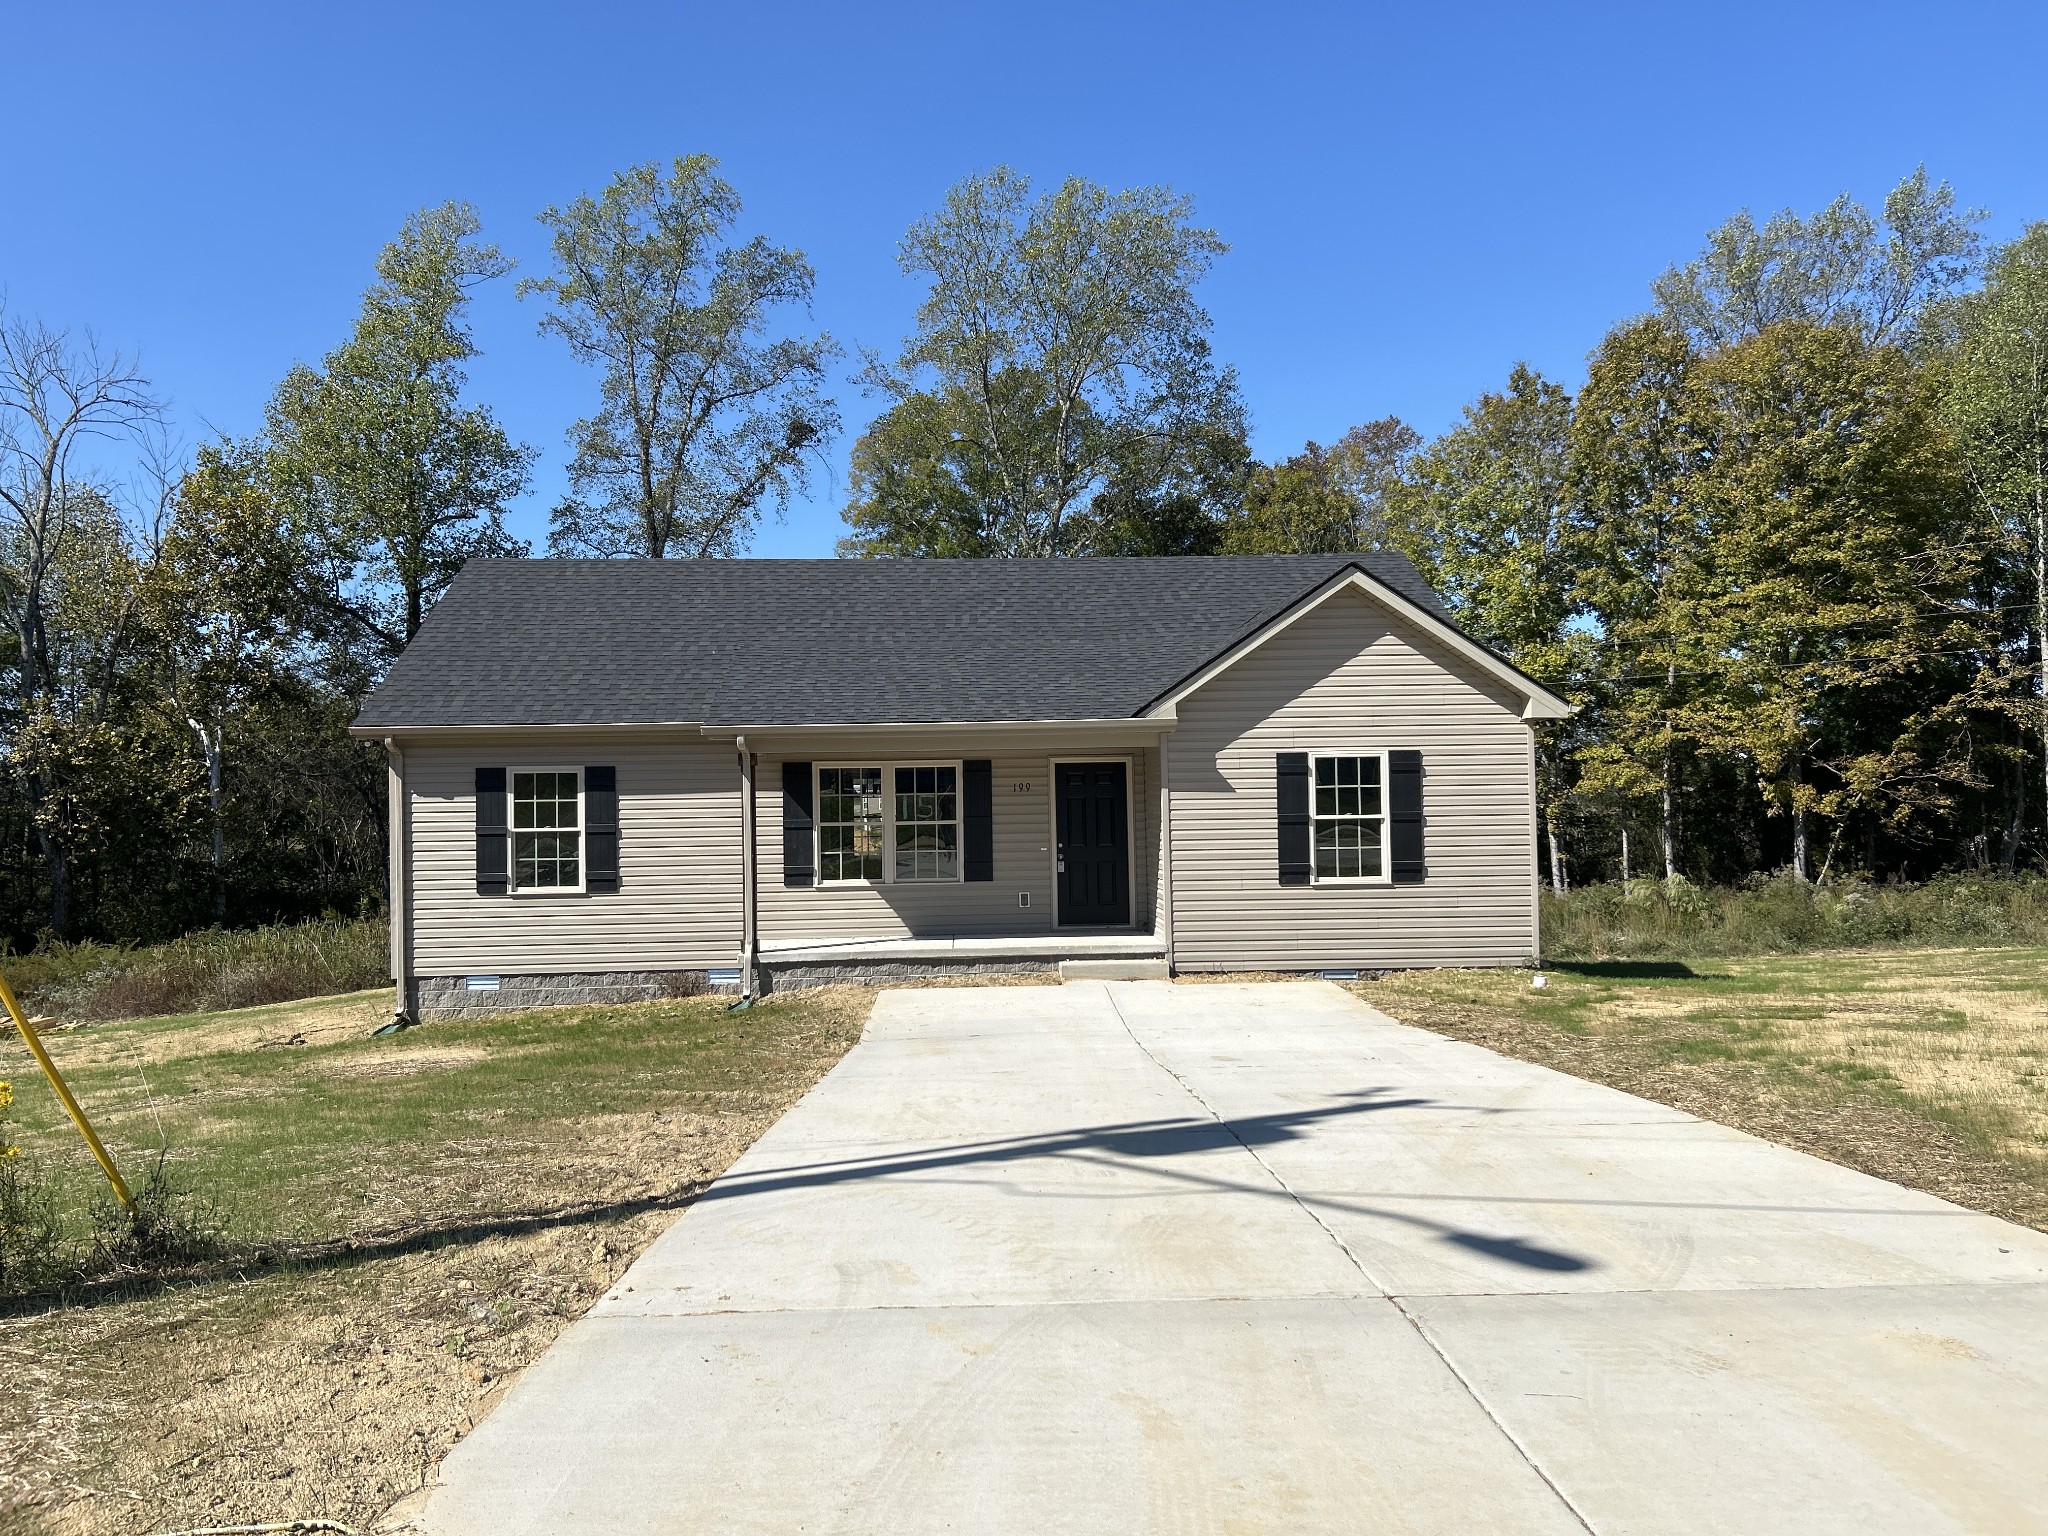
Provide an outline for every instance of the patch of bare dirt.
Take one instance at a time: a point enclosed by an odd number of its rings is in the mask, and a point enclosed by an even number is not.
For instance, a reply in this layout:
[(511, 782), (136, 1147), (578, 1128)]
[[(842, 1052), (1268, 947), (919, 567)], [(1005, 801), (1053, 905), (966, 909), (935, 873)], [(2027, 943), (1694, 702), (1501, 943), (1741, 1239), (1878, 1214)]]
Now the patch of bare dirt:
[[(134, 1287), (56, 1309), (0, 1317), (0, 1536), (122, 1536), (213, 1525), (324, 1518), (370, 1529), (425, 1486), (442, 1456), (493, 1406), (504, 1387), (612, 1284), (623, 1270), (838, 1057), (866, 1014), (873, 992), (847, 987), (808, 995), (807, 1028), (790, 1036), (750, 1087), (709, 1107), (584, 1117), (572, 1141), (490, 1131), (442, 1150), (467, 1159), (480, 1177), (519, 1188), (525, 1204), (515, 1213), (473, 1214), (464, 1187), (426, 1168), (386, 1170), (377, 1216), (346, 1238), (252, 1257), (241, 1270)], [(418, 1045), (392, 1062), (433, 1055)]]

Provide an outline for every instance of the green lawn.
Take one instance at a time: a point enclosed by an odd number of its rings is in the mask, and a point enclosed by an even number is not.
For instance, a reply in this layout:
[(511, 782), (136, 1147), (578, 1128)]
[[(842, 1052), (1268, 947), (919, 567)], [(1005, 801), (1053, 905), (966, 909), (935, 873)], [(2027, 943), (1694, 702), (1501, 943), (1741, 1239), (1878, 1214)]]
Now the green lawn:
[[(53, 1033), (47, 1043), (132, 1179), (152, 1164), (161, 1137), (178, 1183), (219, 1206), (228, 1221), (219, 1254), (168, 1276), (117, 1276), (55, 1300), (17, 1295), (0, 1310), (0, 1420), (34, 1429), (0, 1437), (0, 1530), (108, 1532), (321, 1516), (361, 1523), (416, 1486), (497, 1389), (593, 1300), (631, 1257), (857, 1039), (872, 993), (842, 988), (794, 994), (734, 1013), (720, 997), (432, 1024), (380, 1039), (369, 1033), (389, 1012), (383, 991), (215, 1014), (116, 1022)], [(104, 1189), (93, 1163), (18, 1042), (6, 1040), (0, 1074), (15, 1081), (14, 1138), (54, 1179), (75, 1230)]]
[(2003, 947), (1864, 951), (1777, 957), (1557, 964), (1539, 990), (1526, 972), (1422, 971), (1355, 985), (1359, 996), (1399, 1018), (1654, 1098), (2003, 1215), (2048, 1228), (2048, 948)]

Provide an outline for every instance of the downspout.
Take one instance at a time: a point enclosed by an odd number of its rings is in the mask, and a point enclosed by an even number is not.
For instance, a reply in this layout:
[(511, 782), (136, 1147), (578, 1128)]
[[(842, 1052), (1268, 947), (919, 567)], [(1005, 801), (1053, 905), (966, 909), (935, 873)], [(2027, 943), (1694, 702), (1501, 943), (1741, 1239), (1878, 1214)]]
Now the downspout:
[(410, 957), (409, 801), (402, 750), (393, 738), (386, 736), (389, 863), (389, 919), (390, 961), (395, 991), (392, 1025), (403, 1026), (415, 1022)]
[(1168, 755), (1167, 740), (1162, 736), (1159, 747), (1161, 868), (1159, 903), (1159, 925), (1168, 975), (1174, 974), (1174, 902), (1172, 805), (1167, 763)]
[(742, 886), (742, 935), (740, 961), (742, 1003), (752, 1003), (756, 994), (757, 916), (757, 868), (755, 826), (755, 765), (745, 737), (736, 737), (741, 777)]

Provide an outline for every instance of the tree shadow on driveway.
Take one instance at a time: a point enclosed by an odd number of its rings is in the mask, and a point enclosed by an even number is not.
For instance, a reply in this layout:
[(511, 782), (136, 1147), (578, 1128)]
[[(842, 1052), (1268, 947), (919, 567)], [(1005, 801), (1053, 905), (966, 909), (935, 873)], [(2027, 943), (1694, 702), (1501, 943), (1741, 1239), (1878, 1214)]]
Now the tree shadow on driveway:
[[(699, 1197), (702, 1204), (792, 1190), (822, 1188), (970, 1168), (989, 1168), (1041, 1159), (1058, 1159), (1123, 1169), (1140, 1164), (1150, 1176), (1215, 1192), (1290, 1202), (1312, 1215), (1323, 1209), (1379, 1219), (1427, 1231), (1448, 1243), (1521, 1268), (1560, 1273), (1597, 1269), (1596, 1261), (1517, 1236), (1482, 1233), (1414, 1213), (1295, 1192), (1259, 1154), (1259, 1148), (1302, 1139), (1312, 1126), (1339, 1118), (1389, 1110), (1412, 1110), (1489, 1115), (1514, 1111), (1444, 1103), (1424, 1097), (1396, 1097), (1389, 1089), (1369, 1089), (1338, 1096), (1337, 1102), (1321, 1107), (1226, 1119), (1189, 1116), (1125, 1122), (728, 1174)], [(1266, 1178), (1258, 1183), (1226, 1178), (1172, 1160), (1232, 1149), (1249, 1153)], [(1149, 1198), (1144, 1194), (1106, 1198)]]

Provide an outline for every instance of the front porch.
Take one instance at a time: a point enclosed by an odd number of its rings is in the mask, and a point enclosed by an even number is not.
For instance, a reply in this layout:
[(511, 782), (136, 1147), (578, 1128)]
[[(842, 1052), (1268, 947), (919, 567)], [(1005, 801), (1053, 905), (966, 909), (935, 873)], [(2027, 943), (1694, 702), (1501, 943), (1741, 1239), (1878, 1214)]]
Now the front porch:
[(804, 964), (903, 961), (954, 962), (1003, 959), (1154, 958), (1165, 956), (1165, 942), (1156, 934), (1063, 934), (1058, 931), (1017, 936), (945, 936), (763, 940), (759, 955), (763, 964)]
[(1044, 973), (1049, 976), (1098, 973), (1129, 977), (1167, 974), (1165, 941), (1156, 933), (1061, 933), (1057, 931), (1024, 935), (963, 935), (763, 940), (756, 970), (763, 991), (800, 986), (964, 976)]

